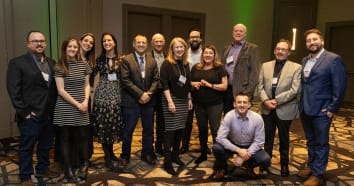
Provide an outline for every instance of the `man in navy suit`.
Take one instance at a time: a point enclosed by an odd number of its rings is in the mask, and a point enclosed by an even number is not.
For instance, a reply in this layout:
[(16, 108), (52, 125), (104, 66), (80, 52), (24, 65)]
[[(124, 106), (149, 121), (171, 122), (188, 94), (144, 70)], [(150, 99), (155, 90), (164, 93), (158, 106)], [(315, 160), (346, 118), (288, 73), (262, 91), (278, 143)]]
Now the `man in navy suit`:
[(44, 35), (38, 31), (30, 31), (27, 36), (27, 41), (28, 53), (10, 60), (7, 71), (7, 90), (13, 105), (16, 111), (16, 119), (20, 134), (19, 160), (20, 178), (23, 185), (34, 185), (30, 178), (33, 173), (32, 157), (35, 144), (37, 143), (37, 164), (35, 168), (37, 177), (55, 177), (60, 175), (49, 170), (49, 150), (53, 141), (54, 130), (52, 122), (52, 118), (57, 95), (56, 86), (53, 77), (53, 60), (45, 56), (46, 43)]
[(303, 126), (307, 141), (308, 155), (308, 160), (307, 167), (300, 171), (297, 176), (307, 178), (303, 185), (319, 185), (327, 166), (329, 154), (329, 129), (334, 115), (338, 110), (343, 99), (346, 87), (346, 73), (342, 58), (338, 55), (328, 51), (323, 48), (324, 41), (321, 32), (317, 29), (311, 29), (305, 32), (306, 46), (310, 54), (302, 59), (302, 85), (300, 103), (300, 112)]
[(121, 76), (123, 88), (122, 89), (122, 102), (124, 126), (122, 133), (122, 148), (121, 161), (125, 166), (130, 160), (132, 139), (134, 130), (140, 115), (143, 129), (142, 133), (142, 146), (141, 159), (149, 164), (153, 165), (156, 164), (156, 156), (153, 148), (154, 130), (153, 126), (155, 101), (153, 96), (156, 92), (159, 81), (159, 74), (157, 64), (156, 62), (150, 53), (146, 52), (147, 46), (147, 40), (146, 36), (140, 35), (136, 35), (133, 41), (133, 46), (135, 51), (124, 57), (121, 66)]

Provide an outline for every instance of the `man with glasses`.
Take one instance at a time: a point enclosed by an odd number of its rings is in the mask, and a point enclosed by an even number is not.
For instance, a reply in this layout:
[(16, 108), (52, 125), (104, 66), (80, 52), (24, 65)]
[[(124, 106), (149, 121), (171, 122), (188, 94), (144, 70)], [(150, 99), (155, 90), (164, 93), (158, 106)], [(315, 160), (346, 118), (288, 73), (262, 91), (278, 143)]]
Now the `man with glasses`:
[(8, 63), (7, 76), (7, 90), (13, 105), (16, 111), (16, 119), (20, 134), (19, 160), (20, 176), (23, 185), (35, 185), (31, 180), (31, 176), (34, 172), (32, 162), (33, 151), (36, 143), (37, 164), (35, 167), (35, 177), (56, 177), (60, 175), (49, 170), (49, 150), (52, 144), (54, 135), (54, 129), (52, 121), (57, 94), (55, 82), (53, 76), (53, 66), (55, 62), (45, 55), (46, 44), (44, 35), (38, 31), (30, 31), (27, 36), (27, 46), (29, 50), (26, 54), (15, 58)]
[[(281, 170), (281, 176), (285, 177), (289, 176), (289, 171), (288, 167), (289, 159), (289, 133), (291, 122), (298, 114), (298, 100), (297, 98), (300, 90), (301, 74), (301, 65), (287, 59), (290, 54), (290, 41), (281, 38), (274, 50), (275, 60), (263, 63), (259, 78), (258, 90), (260, 99), (262, 103), (261, 105), (262, 115), (265, 125), (265, 150), (272, 158), (272, 153), (276, 128), (278, 128), (278, 134), (280, 143), (279, 147)], [(259, 169), (263, 172), (268, 171), (268, 167), (262, 167)]]

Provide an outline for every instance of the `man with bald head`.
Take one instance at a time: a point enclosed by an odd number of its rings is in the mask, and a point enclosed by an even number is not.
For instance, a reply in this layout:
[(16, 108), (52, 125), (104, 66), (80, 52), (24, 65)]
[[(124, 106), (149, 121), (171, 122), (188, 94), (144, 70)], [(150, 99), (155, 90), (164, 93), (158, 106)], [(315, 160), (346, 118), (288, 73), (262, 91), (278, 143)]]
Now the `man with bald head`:
[(257, 85), (260, 65), (259, 58), (259, 50), (257, 45), (249, 42), (245, 40), (247, 33), (247, 27), (243, 24), (235, 24), (232, 31), (233, 41), (229, 45), (225, 46), (224, 51), (222, 56), (222, 60), (228, 73), (228, 87), (225, 93), (224, 102), (224, 114), (233, 109), (234, 95), (239, 92), (247, 92), (251, 99), (252, 99), (255, 89)]
[[(154, 110), (156, 115), (155, 128), (156, 132), (155, 147), (155, 152), (163, 156), (164, 154), (163, 146), (164, 132), (164, 121), (162, 109), (162, 87), (163, 86), (159, 85), (156, 92), (154, 96), (156, 97), (156, 104), (154, 108)], [(165, 58), (164, 52), (165, 40), (164, 36), (160, 33), (155, 33), (152, 37), (151, 42), (152, 48), (151, 53), (157, 63), (158, 69), (159, 73), (160, 72), (160, 68)]]

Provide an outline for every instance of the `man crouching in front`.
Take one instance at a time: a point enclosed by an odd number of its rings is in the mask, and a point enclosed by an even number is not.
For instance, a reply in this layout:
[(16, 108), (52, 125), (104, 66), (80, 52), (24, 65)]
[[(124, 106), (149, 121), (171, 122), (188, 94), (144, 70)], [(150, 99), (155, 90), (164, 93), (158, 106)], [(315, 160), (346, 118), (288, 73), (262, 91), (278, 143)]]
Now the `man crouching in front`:
[(213, 146), (213, 152), (216, 160), (214, 166), (215, 173), (214, 178), (219, 181), (223, 179), (225, 174), (227, 171), (227, 159), (237, 153), (237, 157), (233, 159), (234, 166), (245, 166), (247, 169), (247, 174), (248, 178), (253, 179), (257, 177), (253, 171), (254, 167), (261, 166), (269, 166), (270, 162), (270, 157), (262, 148), (265, 139), (264, 132), (264, 123), (262, 117), (254, 111), (249, 110), (251, 104), (247, 93), (240, 92), (235, 96), (234, 109), (228, 112), (224, 117), (217, 134), (216, 142)]

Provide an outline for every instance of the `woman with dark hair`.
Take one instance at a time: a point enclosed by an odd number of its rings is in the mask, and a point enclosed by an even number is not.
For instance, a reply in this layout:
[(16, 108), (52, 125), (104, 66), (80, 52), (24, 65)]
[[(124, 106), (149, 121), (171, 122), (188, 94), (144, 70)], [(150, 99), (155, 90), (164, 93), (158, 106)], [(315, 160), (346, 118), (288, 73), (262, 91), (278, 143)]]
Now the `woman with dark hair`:
[[(87, 174), (85, 166), (86, 163), (89, 159), (89, 150), (88, 143), (89, 135), (85, 129), (89, 123), (88, 103), (90, 91), (89, 80), (89, 76), (91, 72), (91, 69), (86, 61), (81, 61), (79, 52), (80, 48), (79, 41), (72, 38), (64, 41), (61, 50), (61, 57), (55, 67), (55, 73), (54, 75), (57, 86), (58, 96), (54, 114), (54, 123), (57, 127), (58, 131), (58, 137), (60, 141), (60, 156), (63, 162), (64, 168), (64, 172), (67, 182), (74, 183), (78, 181), (72, 170), (72, 159), (78, 159), (70, 156), (77, 156), (83, 168), (79, 170), (79, 174), (80, 178), (85, 179)], [(73, 143), (80, 147), (77, 154), (71, 153)]]
[(206, 160), (207, 160), (207, 153), (208, 145), (207, 147), (208, 135), (208, 122), (210, 127), (213, 140), (214, 143), (216, 138), (220, 122), (223, 109), (223, 93), (227, 88), (227, 73), (222, 63), (219, 61), (216, 48), (212, 45), (204, 47), (202, 54), (200, 63), (199, 63), (193, 67), (191, 72), (192, 96), (198, 125), (199, 135), (199, 140), (201, 148), (201, 155), (195, 161), (196, 164), (198, 164)]
[(98, 142), (101, 143), (104, 153), (106, 167), (113, 171), (118, 170), (118, 159), (115, 155), (113, 149), (113, 144), (120, 141), (120, 132), (123, 126), (121, 106), (121, 92), (120, 71), (120, 67), (122, 56), (118, 56), (117, 43), (116, 38), (110, 33), (102, 33), (101, 43), (102, 49), (100, 56), (96, 59), (96, 65), (93, 71), (92, 75), (95, 76), (99, 73), (99, 82), (96, 88), (93, 102), (92, 121), (94, 128), (94, 133), (98, 138)]
[(179, 159), (179, 148), (183, 132), (188, 114), (188, 110), (192, 109), (192, 104), (190, 92), (190, 72), (187, 59), (187, 44), (181, 37), (172, 38), (169, 48), (168, 56), (161, 66), (160, 75), (164, 94), (162, 104), (165, 121), (164, 147), (165, 151), (164, 169), (170, 174), (173, 175), (177, 174), (172, 166), (172, 162), (174, 162), (181, 166), (185, 164)]

